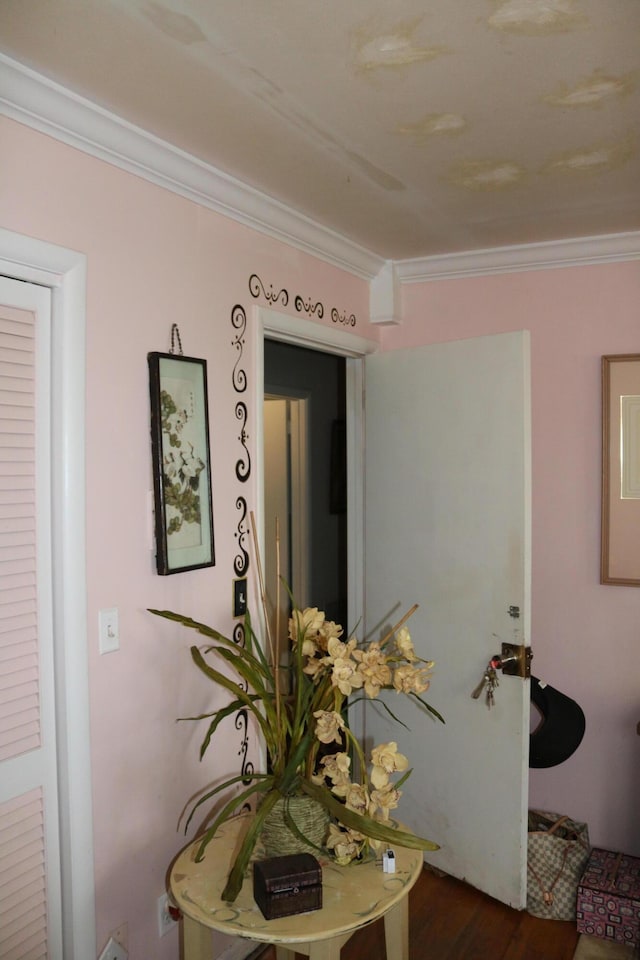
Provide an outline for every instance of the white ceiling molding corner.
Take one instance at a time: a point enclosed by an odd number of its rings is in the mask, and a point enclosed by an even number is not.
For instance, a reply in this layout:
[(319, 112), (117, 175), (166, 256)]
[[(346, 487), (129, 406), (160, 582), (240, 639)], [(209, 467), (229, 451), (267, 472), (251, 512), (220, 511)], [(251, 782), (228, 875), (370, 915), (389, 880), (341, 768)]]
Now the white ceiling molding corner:
[(597, 264), (640, 259), (640, 232), (625, 233), (510, 246), (396, 261), (399, 283), (416, 283), (436, 280), (461, 278), (495, 274)]
[(386, 261), (377, 275), (370, 281), (370, 315), (369, 319), (372, 324), (383, 325), (399, 325), (402, 321), (402, 312), (400, 298), (400, 289), (396, 264), (392, 261)]
[(94, 104), (8, 57), (0, 55), (0, 113), (74, 147), (303, 251), (366, 280), (376, 276), (384, 262), (382, 258), (294, 210)]

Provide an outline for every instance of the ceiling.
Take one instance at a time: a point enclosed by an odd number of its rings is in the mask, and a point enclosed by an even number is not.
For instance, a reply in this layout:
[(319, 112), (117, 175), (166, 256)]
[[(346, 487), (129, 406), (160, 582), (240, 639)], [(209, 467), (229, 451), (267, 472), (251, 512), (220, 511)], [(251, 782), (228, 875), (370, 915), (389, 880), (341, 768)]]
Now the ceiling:
[(383, 258), (395, 260), (522, 244), (640, 230), (640, 0), (312, 0), (0, 0), (0, 51), (158, 137), (277, 200)]

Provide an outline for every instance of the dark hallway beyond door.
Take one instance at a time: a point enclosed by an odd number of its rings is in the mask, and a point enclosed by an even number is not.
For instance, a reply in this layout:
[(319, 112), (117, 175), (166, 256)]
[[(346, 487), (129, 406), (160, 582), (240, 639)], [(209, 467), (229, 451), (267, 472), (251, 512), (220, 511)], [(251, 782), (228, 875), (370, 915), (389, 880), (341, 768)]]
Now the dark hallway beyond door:
[[(305, 449), (299, 452), (306, 460), (305, 474), (308, 486), (308, 505), (306, 554), (307, 578), (307, 597), (295, 597), (297, 604), (316, 606), (324, 611), (327, 618), (343, 625), (347, 631), (347, 517), (346, 500), (345, 361), (343, 357), (272, 340), (264, 340), (264, 372), (265, 396), (305, 397), (308, 411), (308, 429)], [(265, 517), (265, 535), (267, 539), (274, 536), (274, 517)], [(272, 482), (281, 482), (266, 474), (265, 489)], [(290, 570), (282, 570), (283, 575), (290, 581)]]

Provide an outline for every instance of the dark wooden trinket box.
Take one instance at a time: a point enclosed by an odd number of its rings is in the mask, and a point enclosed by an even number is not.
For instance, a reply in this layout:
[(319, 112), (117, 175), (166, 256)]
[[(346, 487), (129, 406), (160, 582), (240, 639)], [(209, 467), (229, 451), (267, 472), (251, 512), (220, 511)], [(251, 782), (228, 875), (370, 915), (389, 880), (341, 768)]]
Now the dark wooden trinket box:
[(314, 911), (322, 907), (322, 873), (320, 864), (312, 854), (300, 853), (253, 862), (254, 897), (264, 917), (269, 920), (296, 914)]

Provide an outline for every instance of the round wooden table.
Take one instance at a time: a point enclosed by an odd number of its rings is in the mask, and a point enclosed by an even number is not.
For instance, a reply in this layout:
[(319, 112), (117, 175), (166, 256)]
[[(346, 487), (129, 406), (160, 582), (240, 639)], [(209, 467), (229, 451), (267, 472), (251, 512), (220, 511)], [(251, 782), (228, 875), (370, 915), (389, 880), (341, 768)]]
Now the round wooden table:
[[(341, 867), (328, 858), (317, 856), (322, 866), (323, 906), (319, 910), (273, 920), (265, 920), (253, 896), (252, 865), (234, 904), (221, 900), (220, 895), (240, 842), (250, 821), (250, 815), (235, 817), (223, 825), (208, 846), (203, 861), (197, 864), (194, 857), (200, 842), (196, 840), (179, 854), (170, 872), (170, 889), (183, 915), (182, 928), (184, 960), (211, 960), (211, 928), (230, 935), (275, 945), (278, 960), (290, 960), (293, 953), (298, 952), (314, 960), (339, 960), (341, 947), (357, 929), (384, 917), (387, 960), (409, 960), (408, 943), (408, 893), (419, 877), (423, 864), (422, 851), (394, 846), (396, 870), (393, 874), (383, 873), (381, 862), (371, 862)], [(256, 859), (262, 852), (256, 847)]]

